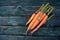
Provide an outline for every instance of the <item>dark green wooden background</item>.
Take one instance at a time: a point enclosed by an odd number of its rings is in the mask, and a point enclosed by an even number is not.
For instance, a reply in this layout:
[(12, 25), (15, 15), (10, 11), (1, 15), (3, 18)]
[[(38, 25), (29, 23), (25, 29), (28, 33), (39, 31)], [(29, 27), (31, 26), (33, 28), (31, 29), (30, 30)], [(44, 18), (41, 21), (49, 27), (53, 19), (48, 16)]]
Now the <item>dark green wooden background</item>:
[[(59, 35), (60, 37), (60, 0), (0, 0), (0, 40), (59, 40), (60, 39)], [(55, 10), (51, 13), (53, 13), (55, 14), (54, 18), (48, 21), (46, 21), (48, 22), (44, 25), (37, 31), (31, 36), (30, 35), (26, 35), (26, 30), (27, 28), (26, 23), (32, 14), (33, 13), (39, 9), (39, 8), (42, 4), (46, 4), (48, 2), (55, 7)]]

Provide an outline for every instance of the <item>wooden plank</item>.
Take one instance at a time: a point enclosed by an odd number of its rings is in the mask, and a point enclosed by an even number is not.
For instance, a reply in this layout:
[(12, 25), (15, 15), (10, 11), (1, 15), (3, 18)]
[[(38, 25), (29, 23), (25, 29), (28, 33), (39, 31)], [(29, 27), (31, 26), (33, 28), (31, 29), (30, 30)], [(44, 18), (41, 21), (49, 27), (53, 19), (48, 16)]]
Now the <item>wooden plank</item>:
[(58, 31), (60, 31), (60, 27), (52, 28), (48, 27), (50, 28), (41, 28), (33, 34), (36, 35), (44, 35), (47, 36), (45, 35), (50, 36), (60, 36), (60, 32)]
[[(9, 5), (11, 6), (14, 5), (14, 6), (17, 6), (18, 5), (26, 6), (26, 5), (32, 6), (32, 5), (37, 5), (37, 4), (33, 4), (36, 3), (36, 1), (32, 1), (32, 0), (26, 0), (25, 2), (24, 0), (21, 1), (18, 1), (17, 0), (15, 1), (15, 0), (14, 1), (11, 1), (11, 0), (10, 1), (0, 1), (0, 4), (1, 6), (8, 6)], [(39, 2), (41, 5), (43, 2)], [(6, 2), (8, 2), (6, 3)], [(33, 3), (33, 2), (35, 2)], [(38, 2), (38, 1), (37, 2)]]
[(26, 36), (17, 36), (5, 35), (0, 35), (0, 39), (3, 40), (59, 40), (60, 38), (60, 37), (38, 37)]
[[(30, 6), (35, 5), (37, 6), (42, 4), (45, 3), (49, 2), (54, 5), (60, 5), (58, 4), (60, 1), (58, 0), (37, 0), (39, 1), (35, 0), (24, 0), (26, 1), (22, 0), (1, 0), (0, 3), (1, 6), (6, 5), (4, 6), (8, 5), (6, 6), (12, 5), (16, 6), (19, 5), (26, 6), (26, 5)], [(55, 2), (54, 3), (54, 1), (55, 1)]]
[(29, 15), (27, 16), (31, 15), (34, 11), (37, 11), (35, 10), (39, 7), (32, 7), (24, 6), (26, 7), (18, 6), (1, 6), (0, 9), (0, 16), (16, 16), (27, 15), (25, 16)]
[(0, 35), (4, 35), (5, 34), (10, 35), (8, 34), (12, 35), (10, 34), (17, 34), (15, 35), (22, 34), (26, 34), (26, 26), (22, 27), (24, 26), (0, 26)]
[(60, 8), (58, 9), (56, 8), (54, 12), (55, 13), (55, 17), (60, 17), (60, 10), (59, 12)]
[(23, 36), (14, 36), (4, 35), (0, 35), (0, 40), (24, 40), (26, 38)]
[[(21, 35), (23, 36), (24, 34), (26, 37), (27, 33), (26, 34), (27, 27), (25, 26), (0, 26), (0, 35), (18, 35), (16, 36)], [(60, 34), (60, 27), (53, 28), (51, 27), (42, 27), (34, 33), (33, 36), (59, 36)]]
[[(28, 16), (30, 16), (34, 13), (36, 13), (34, 12), (38, 10), (40, 6), (23, 6), (25, 7), (21, 6), (1, 6), (0, 9), (0, 16), (25, 16), (23, 17)], [(53, 14), (54, 12), (55, 16), (59, 16), (60, 18), (60, 9), (58, 6), (54, 8), (56, 9), (52, 12)]]
[(39, 3), (39, 5), (43, 3), (45, 3), (43, 2), (46, 1), (45, 2), (48, 1), (48, 0), (40, 0), (42, 1), (38, 0), (39, 1), (34, 0), (24, 0), (26, 1), (22, 0), (1, 0), (0, 3), (1, 7), (3, 5), (8, 5), (6, 6), (11, 5), (16, 5), (14, 6), (20, 5), (24, 6), (27, 5), (31, 6), (32, 5), (38, 5), (38, 1)]
[(9, 26), (10, 25), (26, 25), (27, 19), (29, 18), (23, 17), (0, 17), (0, 25), (3, 25), (1, 26), (5, 25)]
[(60, 18), (58, 17), (56, 17), (55, 24), (55, 26), (60, 26)]

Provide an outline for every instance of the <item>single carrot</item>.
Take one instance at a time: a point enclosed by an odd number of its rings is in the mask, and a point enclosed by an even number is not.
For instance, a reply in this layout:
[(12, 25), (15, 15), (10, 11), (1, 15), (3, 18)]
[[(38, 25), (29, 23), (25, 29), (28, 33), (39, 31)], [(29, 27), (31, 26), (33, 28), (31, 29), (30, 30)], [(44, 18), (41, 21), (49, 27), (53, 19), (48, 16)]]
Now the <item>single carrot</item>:
[(26, 24), (26, 25), (30, 23), (35, 16), (37, 14), (33, 13), (32, 15)]
[(45, 16), (45, 17), (41, 22), (31, 33), (33, 33), (41, 27), (46, 21), (48, 17), (48, 15)]

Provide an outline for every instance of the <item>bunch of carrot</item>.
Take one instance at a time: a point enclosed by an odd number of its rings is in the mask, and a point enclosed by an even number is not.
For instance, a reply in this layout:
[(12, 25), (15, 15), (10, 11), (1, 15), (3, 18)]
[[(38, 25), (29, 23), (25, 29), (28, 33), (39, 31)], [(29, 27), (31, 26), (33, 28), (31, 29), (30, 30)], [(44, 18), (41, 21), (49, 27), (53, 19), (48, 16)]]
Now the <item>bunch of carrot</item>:
[(33, 33), (39, 29), (42, 25), (46, 23), (48, 19), (49, 19), (53, 16), (55, 15), (53, 15), (49, 17), (49, 16), (54, 9), (53, 6), (51, 6), (48, 2), (45, 6), (44, 3), (39, 9), (39, 10), (32, 14), (31, 18), (30, 18), (26, 24), (26, 25), (30, 24), (29, 25), (27, 29), (27, 32), (31, 30), (33, 30), (29, 33)]

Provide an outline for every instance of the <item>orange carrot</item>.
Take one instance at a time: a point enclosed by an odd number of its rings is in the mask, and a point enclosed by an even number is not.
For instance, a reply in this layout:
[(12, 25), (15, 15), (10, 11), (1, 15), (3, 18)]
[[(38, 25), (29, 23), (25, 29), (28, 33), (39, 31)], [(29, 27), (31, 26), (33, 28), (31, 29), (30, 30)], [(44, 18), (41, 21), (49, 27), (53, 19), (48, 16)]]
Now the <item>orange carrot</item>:
[(51, 8), (47, 7), (46, 7), (44, 11), (46, 12), (44, 13), (42, 13), (39, 17), (34, 23), (31, 28), (31, 30), (35, 28), (36, 26), (37, 25), (38, 25), (41, 20), (43, 20), (46, 15), (47, 11), (48, 13)]
[(30, 29), (34, 23), (42, 13), (43, 12), (38, 12), (34, 18), (29, 25), (27, 31), (30, 30)]
[(41, 27), (46, 21), (48, 17), (48, 15), (45, 16), (45, 17), (41, 22), (31, 33), (33, 33)]
[(46, 9), (46, 7), (50, 4), (48, 3), (43, 7), (42, 8), (42, 9), (36, 13), (36, 15), (29, 25), (27, 29), (28, 32), (34, 23), (42, 13), (43, 12), (45, 11), (42, 11)]
[(32, 15), (26, 24), (26, 25), (30, 23), (35, 16), (37, 14), (33, 13)]
[[(47, 12), (43, 14), (45, 14), (44, 18), (42, 18), (42, 20), (40, 24), (32, 31), (32, 33), (37, 30), (38, 30), (38, 28), (42, 26), (46, 21), (47, 20), (49, 15), (46, 15), (46, 13), (50, 14), (51, 13), (53, 8), (52, 9), (50, 8), (46, 11)], [(31, 28), (33, 29), (35, 25)], [(37, 22), (36, 21), (36, 23), (37, 23)]]
[(46, 13), (43, 14), (42, 12), (41, 18), (40, 16), (35, 22), (31, 28), (31, 30), (35, 28), (36, 26), (36, 24), (37, 26), (39, 22), (43, 19), (44, 19), (44, 18), (46, 15)]

